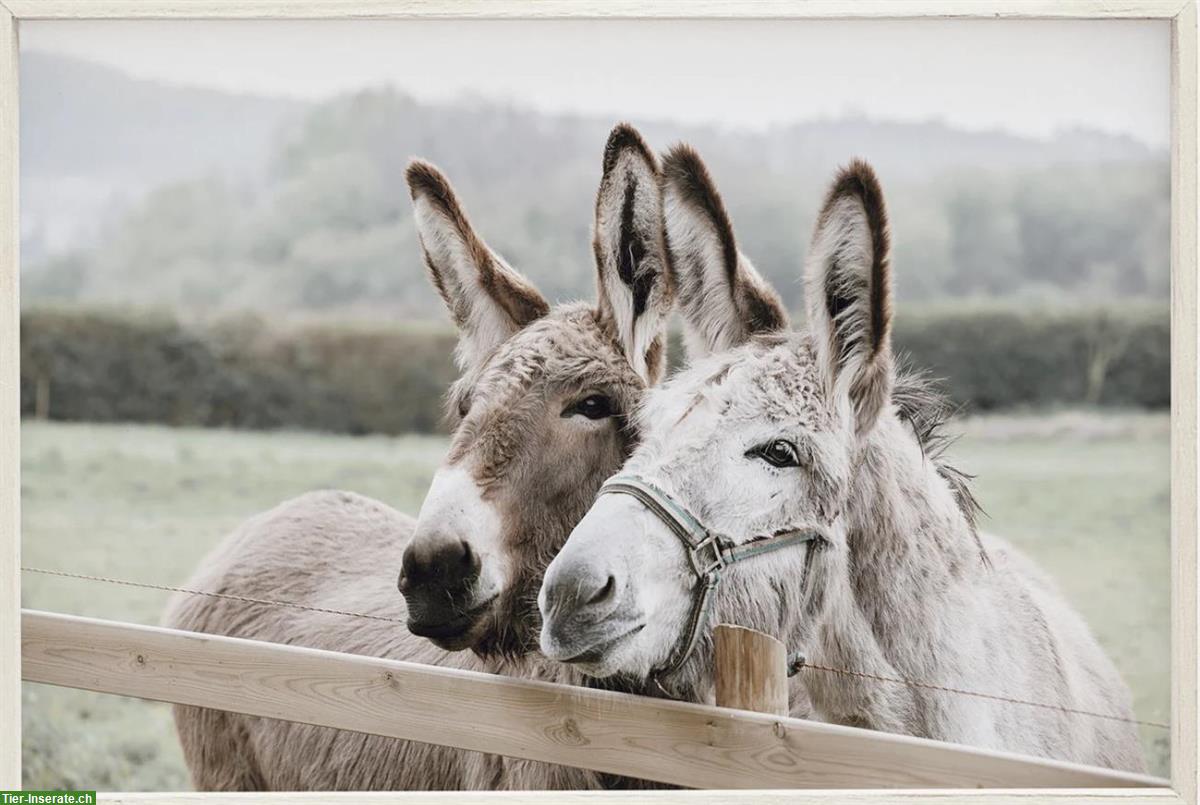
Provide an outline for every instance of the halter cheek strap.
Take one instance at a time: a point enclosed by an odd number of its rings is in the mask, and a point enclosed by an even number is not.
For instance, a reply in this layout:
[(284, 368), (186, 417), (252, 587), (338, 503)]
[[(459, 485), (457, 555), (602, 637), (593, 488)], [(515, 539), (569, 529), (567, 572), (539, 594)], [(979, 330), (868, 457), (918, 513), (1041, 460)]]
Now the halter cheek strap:
[(633, 474), (623, 474), (611, 478), (602, 485), (598, 494), (623, 494), (633, 497), (660, 520), (682, 543), (697, 581), (693, 589), (693, 599), (686, 628), (666, 663), (651, 674), (655, 679), (673, 672), (681, 666), (695, 648), (707, 619), (724, 568), (728, 565), (782, 549), (824, 539), (823, 535), (816, 529), (794, 529), (768, 537), (757, 538), (737, 545), (728, 537), (708, 529), (679, 501), (641, 477)]

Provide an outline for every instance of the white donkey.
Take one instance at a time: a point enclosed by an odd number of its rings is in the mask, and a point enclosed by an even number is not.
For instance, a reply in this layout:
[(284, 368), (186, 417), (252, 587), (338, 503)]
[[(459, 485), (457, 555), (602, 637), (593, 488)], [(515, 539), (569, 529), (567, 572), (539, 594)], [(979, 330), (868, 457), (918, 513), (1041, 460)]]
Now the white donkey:
[(682, 145), (669, 154), (663, 169), (667, 246), (691, 348), (709, 353), (645, 399), (637, 417), (643, 440), (619, 475), (612, 479), (547, 570), (540, 597), (543, 652), (591, 675), (654, 678), (681, 698), (712, 701), (711, 627), (720, 620), (774, 634), (809, 664), (1041, 703), (1039, 707), (809, 668), (803, 676), (816, 716), (831, 722), (1129, 770), (1144, 769), (1126, 685), (1083, 621), (1038, 568), (1001, 539), (977, 534), (966, 479), (943, 461), (945, 403), (919, 380), (896, 371), (890, 340), (889, 232), (881, 189), (870, 166), (856, 161), (837, 175), (819, 216), (806, 266), (807, 332), (790, 332), (770, 311), (773, 295), (737, 249), (720, 199), (696, 152)]

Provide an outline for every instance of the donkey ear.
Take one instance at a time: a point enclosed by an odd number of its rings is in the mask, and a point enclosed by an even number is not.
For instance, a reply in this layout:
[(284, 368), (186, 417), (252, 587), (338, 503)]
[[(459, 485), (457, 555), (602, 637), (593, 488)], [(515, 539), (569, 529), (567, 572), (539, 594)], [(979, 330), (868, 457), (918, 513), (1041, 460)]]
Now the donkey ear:
[(510, 267), (475, 234), (447, 179), (431, 164), (416, 159), (407, 166), (406, 178), (413, 201), (417, 232), (432, 282), (445, 302), (461, 335), (456, 356), (461, 369), (477, 364), (515, 332), (548, 312), (548, 304), (533, 286)]
[(753, 335), (787, 329), (788, 321), (786, 311), (777, 294), (739, 251), (728, 214), (705, 165), (695, 150), (683, 143), (674, 147), (664, 159), (663, 184), (664, 216), (668, 255), (677, 287), (681, 312), (685, 322), (689, 355), (693, 357), (726, 350), (742, 343)]
[(665, 366), (665, 325), (672, 306), (673, 288), (667, 268), (662, 229), (662, 201), (657, 159), (633, 126), (623, 123), (613, 129), (605, 146), (602, 177), (596, 201), (593, 248), (598, 273), (598, 303), (601, 317), (612, 325), (630, 363), (643, 379), (652, 384), (660, 379)]
[(816, 224), (806, 269), (806, 295), (808, 318), (815, 335), (817, 351), (835, 393), (848, 395), (854, 410), (859, 434), (868, 432), (889, 397), (894, 373), (890, 339), (891, 319), (890, 240), (884, 197), (872, 167), (857, 159), (839, 172), (825, 199)]

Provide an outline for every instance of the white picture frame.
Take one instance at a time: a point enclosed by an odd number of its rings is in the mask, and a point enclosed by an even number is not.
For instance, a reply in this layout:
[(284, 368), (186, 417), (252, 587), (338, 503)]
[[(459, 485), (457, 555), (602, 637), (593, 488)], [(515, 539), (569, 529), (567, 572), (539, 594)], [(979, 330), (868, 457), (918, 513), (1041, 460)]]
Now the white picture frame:
[(219, 797), (223, 802), (421, 802), (433, 800), (452, 803), (510, 801), (577, 802), (608, 799), (626, 802), (830, 802), (965, 801), (996, 804), (1047, 800), (1197, 803), (1198, 718), (1197, 497), (1197, 0), (686, 0), (298, 0), (0, 0), (0, 402), (0, 789), (21, 789), (20, 491), (18, 141), (18, 46), (22, 22), (33, 20), (167, 19), (566, 18), (991, 18), (1031, 19), (1150, 18), (1169, 21), (1171, 28), (1171, 556), (1171, 789), (1140, 789), (769, 791), (560, 792), (272, 794), (107, 794), (103, 801), (192, 803)]

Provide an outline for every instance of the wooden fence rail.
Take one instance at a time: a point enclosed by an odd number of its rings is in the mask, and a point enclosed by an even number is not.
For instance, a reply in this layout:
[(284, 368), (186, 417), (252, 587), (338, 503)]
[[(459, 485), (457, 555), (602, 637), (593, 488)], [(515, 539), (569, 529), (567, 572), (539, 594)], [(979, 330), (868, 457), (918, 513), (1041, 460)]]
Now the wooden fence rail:
[(292, 646), (27, 610), (22, 612), (22, 675), (25, 680), (159, 701), (187, 704), (555, 763), (699, 788), (831, 788), (1122, 787), (1169, 786), (1167, 781), (1151, 777), (809, 721)]

